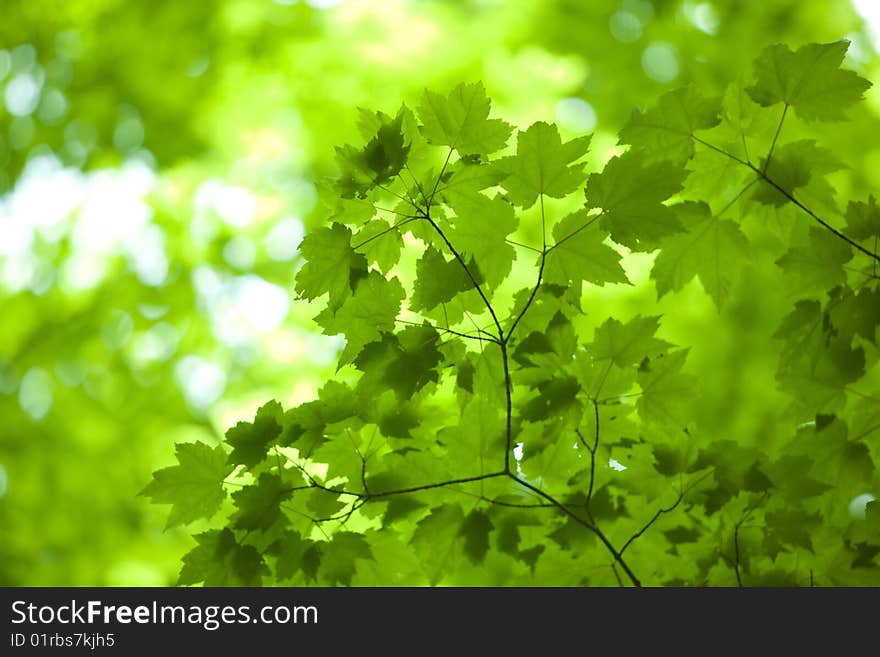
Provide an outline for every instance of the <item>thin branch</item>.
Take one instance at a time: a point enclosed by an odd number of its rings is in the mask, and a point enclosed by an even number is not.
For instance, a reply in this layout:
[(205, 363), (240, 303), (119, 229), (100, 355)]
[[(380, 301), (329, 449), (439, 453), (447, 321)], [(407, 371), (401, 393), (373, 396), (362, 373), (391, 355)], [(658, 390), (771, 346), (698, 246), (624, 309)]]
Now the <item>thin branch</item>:
[(617, 570), (616, 565), (612, 562), (611, 567), (611, 568), (616, 579), (620, 587), (623, 588), (624, 586), (623, 582)]
[(734, 535), (734, 568), (736, 580), (739, 587), (743, 587), (742, 577), (740, 571), (739, 531), (743, 525), (755, 509), (763, 503), (769, 493), (765, 492), (759, 500), (748, 506), (740, 520), (735, 524)]
[(489, 300), (461, 255), (457, 251), (443, 231), (430, 215), (426, 214), (425, 218), (440, 236), (452, 254), (462, 267), (492, 316), (493, 320), (498, 331), (498, 339), (503, 342), (504, 340), (504, 333), (496, 314)]
[(718, 219), (737, 202), (754, 184), (758, 182), (759, 178), (755, 177), (749, 182), (714, 216)]
[[(592, 518), (591, 502), (594, 486), (596, 466), (595, 460), (600, 438), (600, 420), (597, 400), (592, 400), (594, 408), (595, 430), (595, 437), (592, 449), (588, 448), (590, 452), (591, 459), (590, 464), (590, 476), (588, 489), (586, 499), (586, 509)], [(578, 430), (578, 435), (583, 439)]]
[(762, 172), (766, 173), (770, 164), (782, 127), (786, 117), (787, 111), (789, 106), (787, 102), (784, 105), (783, 111), (778, 125), (770, 146), (765, 162), (762, 168)]
[(358, 249), (372, 241), (387, 234), (388, 233), (398, 229), (403, 226), (414, 221), (421, 219), (421, 217), (415, 216), (406, 216), (406, 218), (400, 220), (388, 228), (352, 246), (352, 249)]
[[(514, 331), (519, 323), (523, 318), (533, 302), (541, 285), (546, 261), (547, 254), (546, 239), (543, 239), (543, 248), (541, 253), (539, 269), (536, 282), (528, 298), (520, 312), (512, 324), (504, 340), (505, 342), (509, 342)], [(545, 222), (543, 195), (542, 193), (540, 196), (541, 201), (540, 205), (541, 209), (542, 233), (543, 235)]]
[(713, 469), (702, 475), (680, 492), (674, 503), (668, 507), (658, 509), (651, 519), (631, 536), (625, 543), (620, 550), (621, 556), (631, 544), (640, 537), (664, 514), (672, 512), (680, 505), (687, 493), (706, 478), (713, 473)]
[(405, 203), (407, 203), (411, 206), (417, 211), (420, 210), (419, 206), (411, 199), (402, 195), (386, 186), (381, 184), (376, 184), (376, 187), (396, 197)]
[(409, 166), (407, 161), (404, 165), (405, 170), (409, 173), (419, 193), (426, 205), (429, 205), (428, 199), (421, 184), (412, 171)]
[(758, 175), (761, 179), (775, 189), (789, 201), (799, 208), (819, 224), (860, 252), (870, 257), (875, 262), (880, 261), (880, 256), (861, 245), (841, 232), (819, 216), (811, 209), (800, 201), (795, 196), (766, 174), (763, 170), (727, 151), (693, 135), (691, 136), (695, 141), (748, 168)]
[(615, 560), (623, 569), (635, 587), (641, 587), (641, 582), (634, 573), (618, 551), (614, 547), (602, 531), (593, 523), (580, 517), (565, 505), (560, 502), (544, 491), (521, 478), (512, 474), (508, 474), (511, 478), (522, 486), (532, 491), (555, 506), (572, 519), (594, 533), (611, 553)]
[(758, 173), (762, 173), (755, 167), (749, 162), (740, 158), (735, 155), (708, 142), (697, 136), (692, 134), (691, 136), (694, 141), (701, 144), (706, 147), (742, 165), (754, 170)]
[(363, 496), (369, 500), (401, 494), (411, 493), (440, 488), (442, 488), (453, 485), (481, 481), (506, 475), (508, 473), (502, 472), (491, 473), (469, 477), (458, 478), (435, 483), (388, 491), (373, 493)]
[(540, 254), (542, 253), (542, 250), (536, 247), (505, 238), (505, 242), (514, 246), (520, 247), (534, 252)]
[(432, 190), (426, 211), (429, 212), (434, 200), (440, 182), (448, 166), (454, 147), (451, 145), (443, 165), (438, 175)]
[(508, 474), (511, 472), (510, 467), (510, 460), (512, 444), (512, 388), (506, 340), (501, 340), (499, 344), (501, 351), (505, 382), (506, 412), (505, 441), (504, 468), (504, 472)]
[(581, 226), (569, 234), (557, 241), (546, 250), (547, 254), (551, 253), (556, 248), (593, 224), (602, 216), (601, 212), (595, 215)]
[(499, 341), (494, 336), (486, 337), (464, 333), (448, 328), (436, 326), (427, 322), (416, 322), (397, 318), (395, 321), (401, 323), (416, 326), (427, 326), (442, 334), (447, 333), (460, 337), (475, 340), (499, 344)]

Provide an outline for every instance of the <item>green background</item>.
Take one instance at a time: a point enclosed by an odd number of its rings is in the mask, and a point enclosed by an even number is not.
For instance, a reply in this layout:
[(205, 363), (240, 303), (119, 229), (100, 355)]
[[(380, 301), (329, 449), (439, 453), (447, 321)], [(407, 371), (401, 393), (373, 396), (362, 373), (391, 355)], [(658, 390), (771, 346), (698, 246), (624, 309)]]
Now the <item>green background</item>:
[[(816, 1), (717, 2), (530, 0), (296, 2), (289, 0), (207, 0), (198, 3), (101, 0), (4, 0), (0, 27), (0, 585), (163, 585), (175, 582), (181, 557), (194, 543), (187, 530), (163, 531), (167, 510), (137, 496), (155, 469), (172, 464), (174, 442), (200, 440), (215, 445), (226, 429), (274, 396), (288, 407), (312, 398), (332, 366), (340, 341), (317, 334), (308, 314), (293, 300), (292, 285), (302, 231), (324, 220), (315, 184), (333, 173), (333, 147), (357, 138), (357, 106), (393, 111), (428, 88), (444, 91), (461, 81), (484, 80), (496, 114), (521, 127), (539, 119), (558, 122), (564, 138), (593, 131), (592, 171), (612, 154), (618, 130), (635, 107), (647, 107), (663, 92), (693, 80), (708, 94), (751, 72), (751, 62), (765, 45), (852, 40), (847, 64), (872, 81), (880, 80), (880, 65), (871, 28), (849, 3)], [(779, 347), (769, 338), (791, 305), (780, 290), (741, 284), (733, 309), (719, 313), (695, 283), (658, 301), (642, 255), (627, 262), (635, 287), (586, 288), (584, 299), (595, 325), (610, 315), (665, 313), (664, 338), (691, 347), (690, 364), (704, 374), (700, 425), (756, 441), (783, 429), (785, 399), (773, 382)], [(847, 167), (829, 178), (839, 191), (877, 189), (880, 179), (880, 144), (865, 135), (879, 134), (880, 91), (874, 86), (848, 123), (819, 127), (824, 142)]]

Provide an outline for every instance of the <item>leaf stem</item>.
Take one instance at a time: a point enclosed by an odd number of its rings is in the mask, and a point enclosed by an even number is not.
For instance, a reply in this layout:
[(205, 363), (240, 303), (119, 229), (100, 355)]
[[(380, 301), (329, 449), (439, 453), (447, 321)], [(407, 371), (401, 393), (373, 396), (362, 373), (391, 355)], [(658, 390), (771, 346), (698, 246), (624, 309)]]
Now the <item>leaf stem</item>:
[(789, 106), (787, 102), (784, 105), (783, 111), (778, 125), (769, 149), (766, 159), (762, 168), (762, 172), (766, 173), (770, 164), (778, 138), (781, 132), (782, 127), (786, 117), (787, 111)]
[(740, 164), (752, 170), (762, 180), (775, 189), (793, 204), (799, 208), (819, 224), (852, 247), (876, 261), (880, 261), (880, 256), (861, 245), (832, 226), (799, 200), (795, 196), (766, 174), (763, 170), (727, 151), (692, 134), (695, 141)]

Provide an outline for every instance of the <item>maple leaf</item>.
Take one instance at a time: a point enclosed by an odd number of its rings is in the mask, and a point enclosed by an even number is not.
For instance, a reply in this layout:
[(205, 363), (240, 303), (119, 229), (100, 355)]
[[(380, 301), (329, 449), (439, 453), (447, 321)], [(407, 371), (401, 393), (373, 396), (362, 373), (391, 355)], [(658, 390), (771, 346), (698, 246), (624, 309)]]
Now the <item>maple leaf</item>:
[(846, 273), (843, 266), (852, 259), (853, 253), (851, 247), (825, 230), (817, 227), (810, 227), (808, 245), (793, 247), (776, 262), (789, 277), (791, 286), (802, 293), (821, 293), (834, 286), (846, 282)]
[(789, 200), (776, 186), (791, 195), (796, 189), (807, 186), (816, 176), (835, 171), (842, 167), (828, 150), (820, 147), (813, 140), (800, 140), (776, 148), (769, 165), (766, 169), (766, 175), (776, 185), (765, 184), (756, 188), (753, 198), (765, 204), (779, 206), (786, 204)]
[(237, 542), (232, 531), (228, 528), (221, 530), (213, 530), (196, 535), (197, 546), (183, 557), (183, 563), (177, 585), (189, 585), (203, 582), (205, 586), (255, 586), (260, 584), (263, 576), (268, 574), (268, 569), (257, 549), (250, 545), (242, 545)]
[(643, 392), (638, 398), (636, 406), (640, 415), (645, 421), (649, 421), (683, 427), (687, 424), (689, 404), (693, 399), (695, 390), (695, 377), (681, 372), (688, 353), (686, 348), (649, 359), (645, 359), (639, 369), (637, 380)]
[(598, 215), (591, 215), (588, 210), (582, 209), (567, 216), (555, 224), (552, 232), (555, 242), (548, 253), (544, 272), (545, 280), (550, 283), (567, 285), (572, 283), (578, 285), (585, 282), (601, 285), (607, 283), (630, 283), (620, 263), (621, 255), (605, 242), (609, 234), (593, 225), (599, 219)]
[(446, 260), (442, 254), (432, 247), (428, 247), (417, 264), (415, 289), (411, 301), (411, 310), (430, 310), (443, 303), (449, 302), (459, 294), (474, 287), (473, 282), (459, 262), (455, 259)]
[(401, 302), (406, 297), (403, 288), (398, 279), (393, 278), (389, 281), (377, 272), (373, 271), (358, 283), (355, 292), (333, 313), (328, 307), (314, 319), (329, 336), (340, 333), (345, 335), (346, 345), (340, 356), (340, 365), (353, 361), (365, 345), (380, 338), (383, 331), (393, 331)]
[(166, 525), (166, 529), (189, 523), (202, 518), (210, 518), (218, 511), (226, 496), (223, 486), (223, 480), (233, 471), (233, 466), (228, 464), (226, 453), (220, 445), (213, 448), (201, 442), (194, 443), (178, 443), (175, 447), (178, 464), (153, 472), (153, 480), (139, 493), (159, 504), (173, 504)]
[(555, 198), (561, 198), (576, 190), (585, 178), (582, 165), (572, 164), (588, 153), (590, 137), (581, 137), (563, 143), (556, 126), (542, 122), (535, 122), (528, 129), (517, 134), (517, 155), (503, 158), (494, 163), (506, 175), (500, 184), (507, 190), (512, 202), (525, 208), (531, 207), (541, 194)]
[(670, 160), (683, 163), (694, 155), (694, 145), (692, 137), (695, 131), (708, 129), (720, 124), (721, 101), (716, 98), (704, 98), (692, 85), (668, 92), (660, 97), (654, 107), (646, 111), (634, 110), (628, 122), (620, 131), (620, 143), (630, 144), (641, 156), (654, 160)]
[(351, 246), (351, 231), (341, 224), (334, 223), (329, 227), (321, 228), (307, 235), (300, 246), (300, 251), (306, 260), (296, 279), (296, 290), (302, 298), (312, 300), (328, 292), (331, 306), (338, 306), (351, 292), (356, 284), (367, 273), (367, 263), (363, 255), (356, 253)]
[(609, 361), (619, 367), (624, 368), (640, 362), (644, 359), (660, 355), (670, 347), (670, 343), (654, 337), (659, 325), (659, 317), (655, 316), (643, 317), (637, 316), (625, 323), (613, 318), (608, 319), (596, 329), (593, 340), (588, 347), (593, 358), (599, 361)]
[[(456, 214), (449, 236), (466, 259), (473, 259), (483, 282), (490, 288), (497, 287), (509, 274), (516, 255), (513, 248), (505, 239), (517, 229), (517, 218), (511, 205), (499, 197), (491, 198), (479, 193), (472, 194), (457, 194), (451, 201), (451, 205)], [(458, 274), (452, 274), (453, 279), (459, 277), (463, 270)]]
[(239, 422), (226, 432), (226, 440), (234, 448), (229, 456), (229, 463), (240, 464), (250, 467), (254, 466), (261, 462), (266, 456), (269, 443), (278, 437), (281, 431), (281, 424), (282, 408), (278, 402), (273, 400), (259, 408), (253, 423)]
[(369, 262), (375, 262), (383, 273), (387, 273), (392, 267), (398, 263), (403, 245), (403, 241), (400, 231), (395, 229), (386, 221), (377, 219), (368, 222), (363, 228), (354, 235), (351, 241), (358, 251), (364, 254)]
[(833, 43), (821, 44), (808, 44), (794, 51), (781, 44), (768, 46), (755, 61), (756, 84), (746, 89), (754, 101), (763, 106), (770, 106), (781, 102), (791, 107), (802, 119), (826, 121), (845, 119), (845, 109), (862, 98), (870, 83), (853, 72), (839, 68), (849, 46), (849, 41), (841, 40)]
[(737, 224), (730, 220), (714, 217), (706, 203), (687, 202), (672, 207), (686, 230), (663, 239), (660, 244), (661, 248), (651, 271), (651, 278), (655, 281), (659, 298), (670, 292), (680, 290), (696, 276), (704, 288), (719, 309), (723, 306), (738, 275), (750, 258), (749, 242)]
[(361, 150), (350, 146), (338, 147), (336, 152), (341, 171), (337, 186), (343, 198), (364, 197), (371, 188), (387, 182), (396, 176), (406, 163), (409, 152), (409, 145), (405, 143), (403, 128), (404, 113), (402, 109), (393, 119), (382, 114), (375, 115), (378, 122), (375, 134)]
[(602, 208), (600, 227), (609, 232), (615, 241), (634, 250), (650, 250), (656, 246), (659, 240), (682, 229), (681, 223), (672, 210), (662, 203), (683, 188), (682, 184), (687, 174), (685, 170), (668, 162), (646, 164), (633, 152), (610, 159), (601, 173), (591, 175), (586, 186), (587, 208)]
[(231, 495), (237, 509), (235, 516), (234, 526), (239, 529), (248, 530), (267, 529), (273, 525), (282, 518), (280, 504), (291, 497), (290, 487), (277, 475), (263, 472), (260, 476), (256, 484), (243, 487)]
[(490, 154), (504, 147), (511, 132), (511, 127), (506, 123), (498, 119), (488, 119), (491, 103), (481, 82), (469, 84), (463, 83), (455, 87), (446, 97), (426, 89), (418, 109), (419, 116), (422, 121), (422, 134), (431, 143), (449, 146), (462, 154)]
[(875, 197), (871, 194), (866, 202), (852, 201), (848, 204), (846, 213), (847, 221), (846, 233), (855, 239), (862, 240), (873, 237), (880, 238), (880, 208), (877, 204)]

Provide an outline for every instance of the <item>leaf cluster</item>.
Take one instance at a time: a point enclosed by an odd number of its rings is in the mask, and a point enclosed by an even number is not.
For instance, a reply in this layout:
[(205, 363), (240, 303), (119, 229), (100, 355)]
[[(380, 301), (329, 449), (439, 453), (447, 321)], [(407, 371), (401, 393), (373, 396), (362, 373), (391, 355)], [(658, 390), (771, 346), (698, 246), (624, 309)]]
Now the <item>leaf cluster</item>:
[[(336, 377), (323, 385), (317, 399), (285, 411), (274, 401), (228, 431), (225, 446), (179, 445), (177, 466), (158, 471), (143, 493), (172, 506), (169, 527), (221, 515), (224, 525), (199, 534), (180, 575), (181, 584), (560, 584), (564, 585), (777, 584), (880, 582), (880, 528), (876, 501), (848, 512), (854, 494), (877, 488), (878, 398), (854, 390), (876, 364), (880, 300), (876, 272), (880, 212), (873, 197), (850, 203), (841, 217), (825, 215), (829, 174), (841, 166), (811, 138), (784, 139), (783, 128), (796, 120), (799, 136), (815, 122), (841, 120), (870, 84), (841, 65), (848, 44), (838, 43), (769, 47), (754, 62), (754, 83), (732, 83), (722, 97), (709, 97), (692, 87), (670, 91), (651, 108), (635, 111), (619, 135), (624, 152), (588, 174), (589, 135), (564, 141), (555, 125), (539, 121), (519, 131), (494, 116), (482, 83), (460, 84), (446, 95), (427, 90), (413, 110), (404, 105), (393, 115), (361, 110), (362, 144), (337, 148), (340, 176), (326, 192), (331, 217), (303, 240), (296, 290), (302, 300), (323, 304), (314, 319), (326, 334), (344, 336)], [(623, 257), (634, 251), (652, 255), (651, 279), (660, 298), (696, 281), (722, 312), (751, 270), (770, 267), (793, 301), (775, 335), (780, 347), (776, 386), (789, 396), (793, 432), (764, 442), (704, 432), (697, 420), (700, 381), (688, 365), (688, 350), (664, 340), (660, 315), (616, 317), (582, 305), (583, 286), (630, 285)], [(754, 219), (773, 213), (783, 233)], [(587, 329), (586, 314), (602, 318), (594, 330)]]

